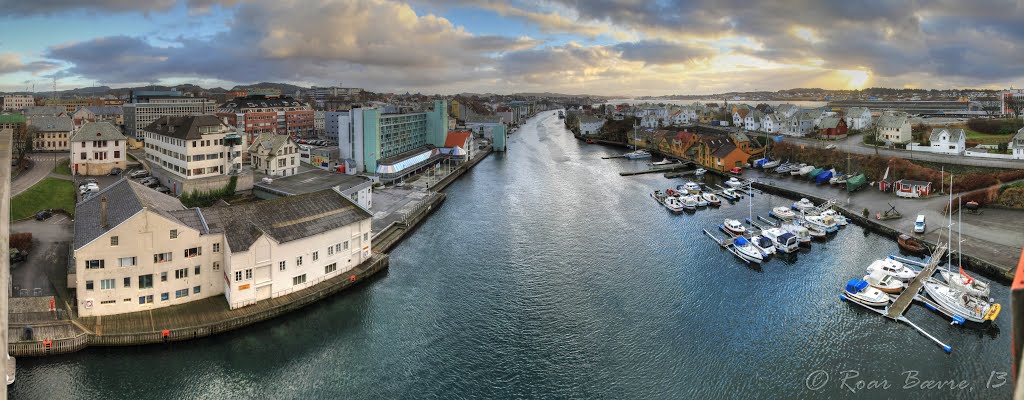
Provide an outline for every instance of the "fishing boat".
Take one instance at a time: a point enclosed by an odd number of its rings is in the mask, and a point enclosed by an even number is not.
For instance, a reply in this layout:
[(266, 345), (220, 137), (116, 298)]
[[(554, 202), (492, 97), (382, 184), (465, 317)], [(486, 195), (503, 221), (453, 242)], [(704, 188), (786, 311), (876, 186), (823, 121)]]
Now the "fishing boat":
[(762, 231), (761, 235), (772, 241), (774, 247), (779, 251), (786, 253), (792, 253), (799, 250), (799, 245), (796, 236), (780, 228), (773, 227)]
[(750, 239), (751, 244), (760, 251), (762, 255), (766, 257), (772, 255), (776, 253), (776, 249), (771, 239), (769, 239), (761, 235), (753, 235)]
[(838, 229), (838, 225), (835, 221), (831, 216), (804, 216), (804, 221), (811, 226), (818, 229), (823, 230), (827, 233), (836, 232)]
[(679, 198), (683, 205), (685, 210), (691, 211), (696, 210), (697, 204), (697, 199), (695, 195), (684, 195)]
[(721, 204), (721, 200), (713, 193), (707, 192), (703, 192), (702, 194), (701, 192), (701, 197), (711, 205), (714, 206), (720, 206)]
[(634, 160), (639, 159), (650, 158), (651, 154), (645, 150), (637, 150), (632, 152), (626, 153), (623, 156), (628, 159)]
[(735, 177), (731, 177), (728, 181), (725, 182), (725, 186), (726, 185), (730, 187), (735, 188), (741, 187), (745, 185), (746, 184)]
[(732, 246), (738, 256), (748, 261), (758, 263), (764, 262), (762, 253), (745, 238), (741, 236), (734, 239)]
[(795, 171), (791, 171), (791, 175), (797, 176), (801, 176), (809, 174), (812, 171), (816, 169), (816, 167), (812, 165), (807, 165)]
[(700, 192), (701, 192), (701, 186), (697, 183), (691, 181), (687, 181), (683, 186), (683, 188), (691, 194), (696, 194)]
[(763, 170), (769, 170), (775, 168), (780, 165), (780, 161), (776, 160), (770, 160), (762, 165)]
[(723, 229), (731, 233), (738, 235), (742, 235), (746, 233), (746, 229), (740, 221), (733, 219), (725, 219), (723, 225)]
[(798, 201), (793, 203), (792, 209), (802, 212), (810, 210), (816, 207), (813, 202), (806, 198), (802, 198)]
[(961, 265), (959, 274), (948, 271), (940, 271), (940, 275), (950, 288), (962, 291), (970, 295), (983, 298), (989, 297), (990, 293), (990, 288), (987, 282), (979, 281), (965, 273)]
[(868, 274), (870, 274), (876, 271), (880, 271), (902, 281), (907, 282), (913, 279), (917, 274), (917, 272), (904, 265), (900, 262), (889, 258), (876, 260), (869, 265), (866, 270)]
[(789, 224), (783, 224), (780, 228), (795, 236), (799, 245), (804, 246), (809, 246), (811, 242), (812, 238), (808, 229), (800, 225), (791, 223)]
[(927, 248), (923, 243), (915, 239), (908, 235), (904, 234), (900, 234), (897, 241), (899, 247), (903, 250), (909, 253), (920, 255), (922, 255), (926, 252)]
[(684, 206), (682, 202), (676, 197), (671, 196), (667, 196), (663, 199), (662, 204), (670, 211), (676, 213), (684, 211)]
[(769, 215), (775, 218), (782, 220), (789, 220), (793, 219), (796, 215), (791, 209), (783, 206), (775, 207), (769, 213)]
[(706, 169), (702, 168), (698, 168), (694, 171), (694, 175), (697, 176), (703, 176), (707, 171)]
[(906, 285), (904, 282), (880, 271), (875, 271), (863, 277), (863, 280), (869, 283), (869, 285), (886, 293), (890, 293), (897, 294), (903, 291)]
[(930, 278), (924, 285), (924, 288), (929, 297), (933, 300), (941, 307), (947, 310), (955, 316), (960, 316), (967, 320), (978, 323), (984, 323), (987, 321), (994, 321), (998, 315), (1001, 309), (1001, 305), (996, 303), (973, 296), (965, 292), (955, 289), (944, 283), (934, 278)]
[(858, 279), (851, 279), (846, 285), (844, 291), (844, 298), (851, 301), (857, 302), (861, 304), (873, 307), (885, 307), (891, 300), (887, 294), (876, 288), (870, 286), (868, 282)]
[(846, 226), (849, 222), (847, 218), (840, 213), (832, 209), (828, 209), (819, 214), (822, 216), (827, 216), (831, 217), (835, 221), (838, 226)]

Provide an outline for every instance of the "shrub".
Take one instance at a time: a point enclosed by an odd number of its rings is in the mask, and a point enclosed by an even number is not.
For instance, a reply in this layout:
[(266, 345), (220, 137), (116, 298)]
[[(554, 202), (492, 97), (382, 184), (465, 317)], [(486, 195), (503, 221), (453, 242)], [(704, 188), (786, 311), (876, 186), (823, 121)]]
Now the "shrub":
[(28, 232), (23, 233), (14, 233), (9, 236), (9, 247), (18, 249), (19, 251), (26, 252), (30, 251), (32, 247), (32, 233)]
[(1009, 207), (1018, 208), (1024, 208), (1024, 186), (1014, 186), (1016, 187), (1011, 187), (1002, 192), (998, 198), (998, 204)]
[(870, 212), (868, 208), (864, 208), (862, 212), (862, 215), (866, 218), (868, 218), (870, 214)]
[(187, 207), (206, 207), (211, 205), (219, 200), (230, 196), (235, 193), (237, 182), (237, 176), (232, 176), (227, 185), (220, 189), (201, 192), (197, 191), (192, 191), (184, 194), (180, 197), (180, 201)]

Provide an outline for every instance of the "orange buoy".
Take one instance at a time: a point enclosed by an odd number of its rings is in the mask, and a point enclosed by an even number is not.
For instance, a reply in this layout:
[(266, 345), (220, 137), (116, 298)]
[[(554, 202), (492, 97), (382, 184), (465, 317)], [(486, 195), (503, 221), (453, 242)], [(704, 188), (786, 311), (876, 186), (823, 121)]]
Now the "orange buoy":
[(169, 337), (169, 330), (165, 329), (166, 330), (162, 330), (161, 335), (162, 333), (162, 337), (166, 338)]
[(355, 275), (351, 275), (353, 276), (350, 276), (350, 281), (353, 282), (357, 280), (355, 279), (357, 279)]

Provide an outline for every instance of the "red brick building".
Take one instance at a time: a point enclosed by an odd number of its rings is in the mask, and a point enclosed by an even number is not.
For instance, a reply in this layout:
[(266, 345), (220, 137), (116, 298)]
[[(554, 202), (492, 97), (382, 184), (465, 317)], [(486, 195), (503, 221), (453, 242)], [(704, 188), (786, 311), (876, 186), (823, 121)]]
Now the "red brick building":
[(245, 133), (246, 145), (251, 144), (261, 133), (274, 133), (306, 138), (314, 136), (314, 111), (308, 104), (300, 102), (290, 97), (280, 97), (270, 98), (260, 95), (252, 95), (244, 97), (238, 97), (219, 106), (216, 115), (224, 120), (229, 125), (240, 129)]

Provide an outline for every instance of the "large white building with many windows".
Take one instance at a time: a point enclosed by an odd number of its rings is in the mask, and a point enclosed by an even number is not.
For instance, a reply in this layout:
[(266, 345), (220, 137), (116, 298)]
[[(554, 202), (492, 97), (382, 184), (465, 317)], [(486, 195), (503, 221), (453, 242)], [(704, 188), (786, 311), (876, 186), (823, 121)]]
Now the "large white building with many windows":
[(241, 140), (235, 129), (228, 126), (215, 116), (205, 115), (201, 116), (161, 117), (144, 129), (145, 149), (146, 158), (152, 167), (158, 167), (168, 174), (153, 174), (160, 177), (163, 184), (168, 187), (182, 187), (184, 181), (195, 179), (228, 175), (238, 172), (241, 168)]
[(118, 128), (109, 122), (88, 122), (78, 129), (71, 139), (71, 150), (70, 155), (72, 172), (77, 175), (108, 175), (114, 168), (125, 169), (127, 164), (127, 139)]
[(304, 289), (348, 271), (370, 258), (370, 214), (338, 192), (331, 190), (225, 207), (185, 209), (176, 198), (161, 194), (133, 181), (122, 179), (76, 206), (75, 233), (73, 245), (73, 267), (68, 282), (77, 292), (79, 316), (86, 317), (144, 311), (222, 295), (230, 308), (237, 308)]

